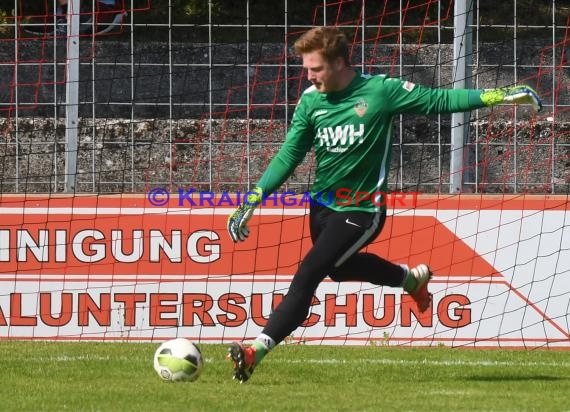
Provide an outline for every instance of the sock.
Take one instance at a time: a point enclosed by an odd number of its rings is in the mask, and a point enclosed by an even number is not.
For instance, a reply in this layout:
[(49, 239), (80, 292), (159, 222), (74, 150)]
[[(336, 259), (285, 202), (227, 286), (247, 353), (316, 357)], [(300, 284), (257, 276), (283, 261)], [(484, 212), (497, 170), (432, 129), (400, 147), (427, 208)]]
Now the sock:
[(417, 281), (415, 277), (411, 273), (408, 266), (406, 265), (400, 265), (403, 269), (405, 274), (404, 277), (403, 283), (402, 285), (405, 291), (409, 293), (410, 292), (414, 291), (417, 287)]
[(255, 354), (256, 358), (256, 364), (259, 364), (266, 355), (276, 344), (274, 340), (269, 336), (262, 333), (256, 339), (252, 344), (252, 345), (256, 350)]

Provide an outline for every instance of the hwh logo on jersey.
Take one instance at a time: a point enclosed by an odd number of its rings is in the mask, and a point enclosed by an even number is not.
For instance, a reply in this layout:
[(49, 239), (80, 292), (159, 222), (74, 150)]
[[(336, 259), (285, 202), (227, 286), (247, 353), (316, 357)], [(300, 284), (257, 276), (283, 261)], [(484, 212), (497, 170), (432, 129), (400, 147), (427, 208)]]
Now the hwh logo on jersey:
[(317, 137), (319, 140), (319, 146), (327, 146), (327, 151), (334, 152), (342, 152), (347, 151), (348, 147), (356, 143), (358, 144), (362, 144), (364, 140), (364, 123), (359, 123), (357, 131), (354, 124), (340, 126), (319, 128), (317, 131)]

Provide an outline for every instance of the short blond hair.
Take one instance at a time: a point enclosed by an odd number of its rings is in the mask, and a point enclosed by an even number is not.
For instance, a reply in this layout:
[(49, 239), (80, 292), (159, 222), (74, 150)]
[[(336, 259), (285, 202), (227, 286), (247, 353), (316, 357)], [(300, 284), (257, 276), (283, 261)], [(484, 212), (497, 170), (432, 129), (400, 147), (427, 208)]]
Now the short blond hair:
[(346, 35), (336, 27), (315, 27), (302, 35), (294, 44), (295, 52), (300, 55), (316, 51), (320, 52), (328, 61), (332, 61), (338, 57), (342, 58), (347, 66), (350, 66), (349, 57), (349, 47)]

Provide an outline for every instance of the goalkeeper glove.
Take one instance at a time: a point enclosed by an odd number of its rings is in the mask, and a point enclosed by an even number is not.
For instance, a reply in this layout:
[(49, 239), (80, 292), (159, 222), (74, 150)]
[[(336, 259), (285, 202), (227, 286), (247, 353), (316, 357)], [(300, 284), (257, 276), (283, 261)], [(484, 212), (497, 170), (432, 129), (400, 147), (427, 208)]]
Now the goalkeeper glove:
[(261, 203), (263, 195), (262, 188), (257, 187), (249, 192), (241, 205), (232, 212), (228, 218), (227, 223), (227, 229), (231, 238), (234, 242), (243, 241), (249, 236), (249, 229), (247, 226), (248, 221), (250, 220), (256, 207)]
[(487, 89), (483, 91), (480, 97), (482, 102), (487, 106), (492, 106), (501, 103), (526, 104), (531, 104), (536, 111), (540, 111), (542, 108), (542, 102), (535, 90), (528, 86), (522, 85), (518, 86), (514, 86), (492, 89)]

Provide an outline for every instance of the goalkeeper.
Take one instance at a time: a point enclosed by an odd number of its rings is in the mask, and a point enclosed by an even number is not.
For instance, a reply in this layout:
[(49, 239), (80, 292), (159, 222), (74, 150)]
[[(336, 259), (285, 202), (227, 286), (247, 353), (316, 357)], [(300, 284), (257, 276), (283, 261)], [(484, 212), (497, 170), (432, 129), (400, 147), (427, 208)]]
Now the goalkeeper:
[[(358, 281), (403, 288), (415, 301), (422, 312), (430, 307), (432, 297), (428, 290), (428, 283), (432, 275), (430, 268), (424, 264), (411, 268), (404, 264), (394, 264), (374, 254), (359, 251), (378, 236), (386, 219), (386, 202), (375, 198), (355, 199), (357, 192), (372, 194), (387, 191), (387, 176), (390, 168), (393, 118), (399, 113), (430, 114), (461, 112), (502, 103), (531, 104), (539, 111), (542, 106), (539, 98), (531, 87), (518, 86), (484, 90), (450, 89), (432, 89), (382, 75), (375, 76), (359, 73), (349, 65), (349, 47), (346, 37), (335, 27), (317, 27), (308, 31), (295, 42), (295, 50), (301, 57), (311, 85), (303, 94), (296, 107), (286, 140), (245, 202), (228, 217), (227, 228), (234, 242), (245, 240), (249, 233), (247, 223), (265, 193), (272, 193), (282, 185), (309, 151), (314, 147), (317, 164), (315, 181), (310, 193), (315, 201), (310, 210), (310, 229), (313, 245), (300, 264), (285, 297), (272, 314), (262, 332), (251, 345), (235, 342), (230, 345), (228, 357), (233, 361), (234, 378), (242, 382), (249, 379), (254, 369), (271, 349), (294, 331), (307, 317), (313, 296), (320, 282), (327, 276), (336, 281)], [(350, 188), (351, 201), (347, 201), (345, 190), (342, 200), (335, 197), (337, 189)], [(332, 194), (326, 206), (318, 203), (323, 193)]]

